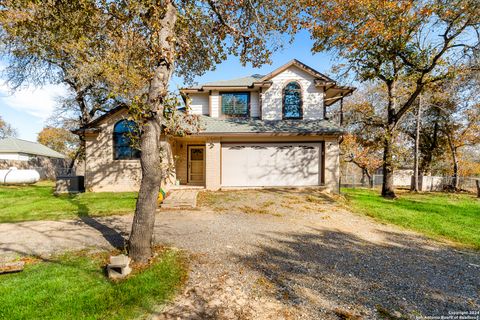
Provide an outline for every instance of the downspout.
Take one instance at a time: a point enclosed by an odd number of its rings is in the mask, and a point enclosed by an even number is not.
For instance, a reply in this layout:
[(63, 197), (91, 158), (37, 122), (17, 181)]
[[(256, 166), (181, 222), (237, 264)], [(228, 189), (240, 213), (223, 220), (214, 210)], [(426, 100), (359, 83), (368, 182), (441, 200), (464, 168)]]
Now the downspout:
[(342, 93), (340, 101), (340, 126), (343, 126), (344, 121), (343, 106), (343, 99), (344, 97)]
[[(340, 104), (340, 118), (339, 123), (341, 128), (343, 128), (344, 119), (343, 114), (343, 101), (344, 97), (342, 93), (341, 95)], [(338, 187), (339, 185), (339, 189), (338, 191), (340, 194), (340, 190), (342, 181), (342, 176), (340, 172), (338, 179), (339, 181)], [(339, 148), (344, 139), (343, 135), (341, 135), (339, 139)]]
[(259, 96), (259, 117), (261, 121), (263, 117), (263, 87), (260, 87)]

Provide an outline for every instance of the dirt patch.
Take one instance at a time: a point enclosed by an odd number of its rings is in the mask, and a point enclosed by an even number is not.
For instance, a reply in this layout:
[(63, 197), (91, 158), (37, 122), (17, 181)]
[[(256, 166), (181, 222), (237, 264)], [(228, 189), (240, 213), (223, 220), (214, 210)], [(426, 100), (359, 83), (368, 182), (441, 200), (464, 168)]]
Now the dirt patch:
[(228, 271), (217, 272), (225, 268), (209, 261), (204, 258), (197, 257), (192, 262), (192, 271), (186, 289), (171, 303), (156, 314), (152, 316), (152, 320), (177, 319), (270, 319), (295, 319), (299, 311), (276, 300), (267, 290), (273, 290), (273, 285), (265, 286), (264, 282), (257, 280), (256, 290), (249, 290), (239, 275)]
[(255, 214), (281, 216), (306, 213), (322, 213), (337, 206), (334, 198), (317, 188), (280, 188), (278, 189), (255, 189), (222, 191), (212, 192), (206, 191), (199, 194), (198, 203), (200, 207), (208, 208), (220, 213), (229, 213), (234, 212), (248, 214)]

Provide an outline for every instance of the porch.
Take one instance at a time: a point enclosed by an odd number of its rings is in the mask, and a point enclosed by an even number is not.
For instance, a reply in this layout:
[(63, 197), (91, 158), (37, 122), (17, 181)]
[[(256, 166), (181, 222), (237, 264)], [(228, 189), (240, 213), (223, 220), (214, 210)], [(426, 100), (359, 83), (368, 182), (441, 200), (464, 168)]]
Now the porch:
[(204, 138), (188, 136), (189, 137), (173, 138), (169, 141), (171, 147), (175, 170), (169, 182), (168, 190), (199, 190), (203, 189), (216, 190), (220, 188), (220, 141), (208, 141)]

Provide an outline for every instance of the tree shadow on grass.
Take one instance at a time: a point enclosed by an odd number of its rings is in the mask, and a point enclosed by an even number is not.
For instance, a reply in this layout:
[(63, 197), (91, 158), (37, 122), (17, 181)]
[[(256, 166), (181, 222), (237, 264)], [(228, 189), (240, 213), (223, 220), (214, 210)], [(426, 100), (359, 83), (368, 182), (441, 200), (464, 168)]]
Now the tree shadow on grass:
[(237, 258), (250, 268), (260, 273), (272, 283), (279, 297), (294, 305), (303, 305), (321, 318), (328, 314), (335, 318), (336, 309), (352, 310), (369, 318), (382, 318), (381, 313), (398, 311), (409, 318), (413, 318), (418, 315), (446, 315), (452, 311), (480, 310), (480, 255), (475, 252), (461, 253), (446, 247), (433, 246), (421, 238), (400, 233), (377, 231), (383, 235), (383, 241), (379, 243), (366, 240), (353, 234), (337, 231), (312, 229), (311, 232), (297, 233), (271, 233), (263, 236), (265, 241), (259, 242), (257, 255), (237, 255)]

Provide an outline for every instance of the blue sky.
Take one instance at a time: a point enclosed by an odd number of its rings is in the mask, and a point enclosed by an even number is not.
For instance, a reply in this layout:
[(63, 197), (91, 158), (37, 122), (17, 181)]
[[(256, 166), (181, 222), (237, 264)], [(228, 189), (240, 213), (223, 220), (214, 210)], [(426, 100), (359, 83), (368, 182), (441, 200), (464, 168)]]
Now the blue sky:
[[(28, 88), (12, 93), (3, 82), (0, 85), (0, 116), (18, 130), (19, 138), (35, 141), (38, 133), (41, 131), (45, 124), (45, 120), (51, 116), (58, 97), (66, 93), (65, 89), (61, 86), (49, 85), (39, 88)], [(286, 44), (283, 50), (275, 53), (272, 58), (273, 65), (266, 65), (259, 69), (255, 69), (248, 65), (243, 68), (236, 57), (231, 57), (217, 67), (215, 71), (209, 72), (195, 80), (200, 83), (245, 76), (257, 73), (260, 74), (265, 74), (270, 72), (276, 68), (295, 58), (323, 73), (329, 73), (334, 62), (332, 54), (322, 53), (313, 55), (310, 50), (312, 43), (307, 32), (302, 32), (296, 36), (295, 41), (291, 44)], [(178, 78), (172, 78), (171, 88), (182, 87), (184, 83)]]

